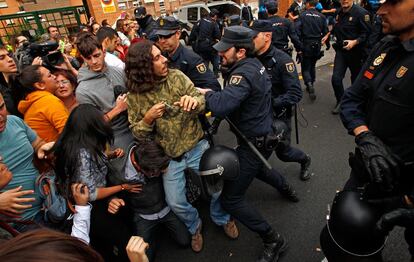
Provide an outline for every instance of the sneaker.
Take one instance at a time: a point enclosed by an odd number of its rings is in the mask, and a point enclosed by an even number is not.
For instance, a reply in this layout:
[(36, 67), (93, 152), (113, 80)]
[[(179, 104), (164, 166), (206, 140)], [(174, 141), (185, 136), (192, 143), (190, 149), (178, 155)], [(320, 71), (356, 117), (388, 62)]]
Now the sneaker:
[(303, 163), (301, 163), (300, 179), (303, 181), (309, 180), (311, 177), (311, 173), (309, 169), (310, 169), (311, 162), (311, 158), (308, 154), (306, 157), (306, 161)]
[(331, 112), (332, 114), (336, 115), (340, 113), (340, 103), (337, 103), (335, 107)]
[(200, 219), (200, 223), (194, 235), (192, 235), (191, 243), (191, 247), (193, 251), (198, 253), (199, 252), (202, 250), (203, 246), (203, 238), (201, 233), (202, 229), (202, 223)]
[(237, 239), (239, 235), (239, 232), (235, 222), (233, 219), (230, 219), (227, 224), (223, 226), (224, 231), (227, 236), (232, 239)]
[(266, 243), (264, 243), (264, 249), (262, 254), (257, 261), (258, 262), (277, 262), (280, 256), (287, 248), (287, 242), (279, 233), (276, 242)]
[(284, 197), (290, 201), (293, 202), (299, 202), (299, 199), (296, 192), (291, 185), (286, 183), (283, 187), (283, 188), (279, 190), (279, 193)]

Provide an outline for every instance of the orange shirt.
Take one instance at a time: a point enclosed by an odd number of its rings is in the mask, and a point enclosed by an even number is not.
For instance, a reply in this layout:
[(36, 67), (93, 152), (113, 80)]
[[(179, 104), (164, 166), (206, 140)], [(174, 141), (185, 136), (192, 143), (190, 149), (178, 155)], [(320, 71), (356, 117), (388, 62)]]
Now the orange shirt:
[(66, 108), (61, 100), (49, 92), (45, 91), (34, 91), (26, 96), (25, 100), (20, 101), (18, 105), (18, 109), (24, 116), (24, 120), (37, 134), (41, 138), (47, 142), (56, 141), (63, 130), (69, 114)]

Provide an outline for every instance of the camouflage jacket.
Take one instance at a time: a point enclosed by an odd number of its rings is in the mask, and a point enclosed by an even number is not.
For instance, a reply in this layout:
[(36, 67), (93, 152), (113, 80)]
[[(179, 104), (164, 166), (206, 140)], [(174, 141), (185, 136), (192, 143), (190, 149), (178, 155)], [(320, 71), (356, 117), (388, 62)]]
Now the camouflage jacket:
[[(130, 127), (135, 137), (139, 139), (154, 135), (156, 140), (170, 157), (177, 157), (192, 149), (204, 135), (200, 122), (197, 115), (205, 110), (205, 101), (204, 97), (194, 86), (190, 79), (178, 70), (170, 69), (167, 77), (157, 82), (152, 90), (142, 93), (129, 93), (127, 97), (129, 123), (131, 123)], [(149, 125), (143, 121), (144, 115), (151, 107), (160, 102), (164, 102), (167, 104), (166, 109), (162, 117), (155, 120), (153, 124)], [(193, 96), (199, 103), (197, 107), (194, 111), (188, 112), (183, 111), (179, 106), (174, 106), (174, 102), (180, 101), (180, 98), (185, 95)]]

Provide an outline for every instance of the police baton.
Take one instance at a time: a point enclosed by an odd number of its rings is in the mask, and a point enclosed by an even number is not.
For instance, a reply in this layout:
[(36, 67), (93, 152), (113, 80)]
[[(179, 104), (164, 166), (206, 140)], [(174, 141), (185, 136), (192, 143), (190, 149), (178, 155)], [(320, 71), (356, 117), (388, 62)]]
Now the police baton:
[(265, 165), (267, 169), (271, 170), (273, 169), (271, 165), (269, 163), (252, 143), (246, 137), (235, 125), (236, 124), (232, 123), (228, 117), (225, 117), (226, 120), (236, 132), (248, 145), (251, 149), (259, 158), (264, 164)]
[(298, 114), (297, 116), (298, 112), (297, 114), (298, 107), (297, 104), (295, 104), (294, 109), (294, 115), (295, 127), (296, 143), (299, 144), (299, 140), (298, 125)]

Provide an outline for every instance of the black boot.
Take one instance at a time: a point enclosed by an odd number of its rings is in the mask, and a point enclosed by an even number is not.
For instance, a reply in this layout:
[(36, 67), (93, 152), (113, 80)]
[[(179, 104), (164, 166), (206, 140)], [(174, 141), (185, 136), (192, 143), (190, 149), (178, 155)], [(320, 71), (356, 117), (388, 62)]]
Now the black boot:
[(301, 164), (300, 179), (303, 181), (309, 180), (311, 176), (310, 168), (311, 162), (311, 158), (308, 154), (306, 157), (306, 160), (302, 163)]
[(331, 112), (332, 114), (336, 115), (340, 113), (340, 103), (338, 102), (335, 107)]
[(307, 88), (306, 88), (309, 94), (310, 99), (313, 101), (316, 99), (315, 88), (314, 90), (313, 83), (311, 82), (307, 82), (309, 83), (306, 83)]
[(290, 184), (286, 183), (279, 191), (280, 194), (287, 199), (292, 202), (299, 202), (299, 199), (296, 192)]
[(287, 248), (287, 241), (281, 235), (277, 233), (272, 229), (270, 232), (263, 236), (264, 248), (262, 255), (261, 255), (257, 261), (258, 262), (277, 262), (280, 256)]

